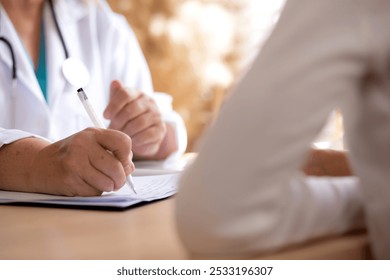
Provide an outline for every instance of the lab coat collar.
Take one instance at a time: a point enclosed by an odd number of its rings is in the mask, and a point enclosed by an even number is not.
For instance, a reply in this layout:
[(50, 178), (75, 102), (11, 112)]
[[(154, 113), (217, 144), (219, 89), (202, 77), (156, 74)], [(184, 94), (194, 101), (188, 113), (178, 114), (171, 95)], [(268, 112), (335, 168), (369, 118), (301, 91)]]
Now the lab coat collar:
[[(49, 105), (53, 105), (58, 98), (57, 97), (65, 91), (67, 83), (62, 73), (61, 66), (65, 59), (65, 55), (63, 49), (57, 30), (55, 27), (53, 17), (47, 2), (44, 7), (45, 33), (47, 64), (47, 88), (49, 95)], [(1, 35), (10, 41), (16, 58), (17, 72), (17, 80), (28, 88), (39, 101), (46, 106), (46, 102), (44, 98), (37, 80), (31, 60), (7, 14), (1, 6)], [(60, 29), (63, 35), (67, 48), (71, 50), (71, 42), (67, 37), (67, 30), (72, 27), (88, 13), (88, 4), (77, 0), (54, 0), (54, 7)], [(12, 60), (8, 49), (3, 42), (0, 46), (0, 60), (9, 68), (10, 78), (12, 69)]]
[[(15, 55), (15, 60), (17, 72), (17, 78), (18, 82), (22, 83), (34, 93), (41, 102), (45, 102), (44, 98), (35, 75), (34, 70), (33, 64), (23, 44), (9, 18), (5, 10), (0, 6), (1, 12), (1, 35), (5, 38), (10, 42)], [(0, 47), (1, 52), (0, 59), (9, 69), (10, 76), (11, 78), (12, 66), (12, 61), (10, 51), (5, 45), (6, 44), (1, 44)]]
[(65, 24), (70, 24), (75, 23), (79, 20), (83, 18), (88, 12), (88, 5), (86, 1), (74, 0), (55, 0), (54, 3), (55, 10), (56, 12), (57, 18)]
[[(49, 105), (52, 109), (57, 105), (60, 95), (68, 91), (70, 86), (67, 82), (62, 72), (62, 65), (66, 58), (60, 39), (58, 32), (55, 26), (53, 17), (50, 10), (50, 7), (46, 4), (44, 12), (44, 16), (46, 24), (46, 55), (48, 63), (47, 66), (47, 84), (49, 95)], [(72, 0), (56, 0), (54, 3), (54, 7), (60, 29), (70, 56), (74, 54), (72, 51), (72, 40), (70, 34), (79, 20), (80, 20), (87, 14), (88, 10), (87, 4), (82, 1)]]

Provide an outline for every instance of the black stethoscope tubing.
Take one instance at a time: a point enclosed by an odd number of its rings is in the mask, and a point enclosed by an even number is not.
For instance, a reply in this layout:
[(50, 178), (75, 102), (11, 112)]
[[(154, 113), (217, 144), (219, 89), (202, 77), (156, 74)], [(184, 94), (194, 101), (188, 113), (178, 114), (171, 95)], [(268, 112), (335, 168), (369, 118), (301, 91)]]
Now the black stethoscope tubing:
[(48, 0), (52, 15), (54, 23), (62, 45), (63, 47), (65, 58), (66, 59), (70, 58), (69, 57), (69, 53), (64, 39), (60, 28), (58, 23), (57, 18), (53, 4), (52, 0)]
[(6, 38), (2, 37), (0, 37), (0, 41), (4, 42), (7, 46), (9, 50), (11, 55), (12, 65), (12, 78), (14, 81), (17, 77), (16, 68), (16, 60), (13, 49), (11, 44)]
[[(60, 28), (58, 23), (52, 0), (48, 0), (54, 23), (62, 45), (64, 51), (65, 59), (69, 59), (69, 53), (64, 39)], [(15, 80), (17, 79), (17, 66), (16, 59), (12, 45), (9, 40), (4, 37), (0, 36), (0, 41), (4, 42), (7, 46), (10, 52), (12, 61), (12, 79)]]

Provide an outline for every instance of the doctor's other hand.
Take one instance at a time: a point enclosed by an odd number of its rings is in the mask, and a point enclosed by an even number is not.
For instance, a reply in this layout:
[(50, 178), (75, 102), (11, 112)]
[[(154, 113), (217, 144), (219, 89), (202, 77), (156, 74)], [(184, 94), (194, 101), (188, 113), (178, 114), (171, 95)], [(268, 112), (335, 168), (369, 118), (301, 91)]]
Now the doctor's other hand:
[(134, 165), (132, 161), (131, 140), (127, 135), (119, 131), (107, 129), (88, 128), (69, 137), (44, 147), (34, 158), (32, 166), (31, 185), (43, 188), (45, 193), (56, 194), (70, 196), (93, 196), (100, 195), (104, 192), (117, 190), (125, 184), (126, 176), (134, 171)]
[(109, 128), (119, 130), (125, 133), (131, 137), (134, 156), (135, 159), (164, 159), (177, 148), (173, 128), (162, 120), (162, 116), (154, 99), (144, 93), (131, 90), (122, 86), (120, 82), (116, 80), (111, 83), (110, 92), (110, 101), (104, 112), (104, 118), (111, 120)]

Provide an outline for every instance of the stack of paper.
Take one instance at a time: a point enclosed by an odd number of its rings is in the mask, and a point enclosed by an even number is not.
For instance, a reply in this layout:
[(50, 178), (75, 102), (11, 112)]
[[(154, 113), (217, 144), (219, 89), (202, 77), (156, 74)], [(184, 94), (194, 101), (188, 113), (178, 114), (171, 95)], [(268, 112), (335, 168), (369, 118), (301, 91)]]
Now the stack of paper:
[(126, 185), (116, 192), (105, 193), (101, 196), (93, 197), (69, 197), (30, 193), (16, 192), (0, 191), (0, 204), (15, 203), (24, 203), (62, 205), (88, 207), (103, 207), (124, 208), (143, 202), (147, 202), (168, 197), (174, 194), (177, 189), (177, 185), (180, 173), (172, 173), (170, 174), (159, 175), (141, 176), (133, 177), (137, 193), (138, 194), (133, 193), (130, 188)]

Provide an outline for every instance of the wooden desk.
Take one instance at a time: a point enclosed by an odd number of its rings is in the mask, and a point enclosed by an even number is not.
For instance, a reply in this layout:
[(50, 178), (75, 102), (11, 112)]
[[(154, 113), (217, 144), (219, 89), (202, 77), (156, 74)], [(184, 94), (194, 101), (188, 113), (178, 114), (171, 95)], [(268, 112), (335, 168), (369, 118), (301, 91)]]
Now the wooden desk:
[(119, 212), (115, 211), (82, 210), (34, 207), (0, 206), (0, 259), (181, 259), (186, 258), (185, 252), (178, 239), (175, 229), (173, 213), (173, 199), (166, 200)]
[[(175, 207), (173, 198), (121, 212), (33, 207), (7, 206), (0, 206), (0, 259), (140, 259), (186, 259), (187, 255), (178, 238), (175, 228), (173, 212)], [(368, 242), (365, 233), (357, 233), (339, 237), (329, 238), (294, 247), (274, 254), (259, 256), (263, 259), (359, 259), (367, 257)]]

